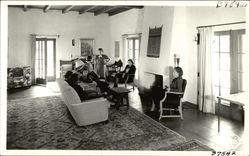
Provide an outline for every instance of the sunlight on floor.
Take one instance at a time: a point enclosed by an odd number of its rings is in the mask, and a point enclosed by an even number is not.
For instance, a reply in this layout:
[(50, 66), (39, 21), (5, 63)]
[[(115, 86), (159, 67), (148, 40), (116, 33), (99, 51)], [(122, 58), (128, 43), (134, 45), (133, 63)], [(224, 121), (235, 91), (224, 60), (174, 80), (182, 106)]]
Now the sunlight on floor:
[(46, 88), (47, 88), (52, 91), (55, 92), (60, 92), (60, 90), (58, 86), (57, 82), (48, 82)]

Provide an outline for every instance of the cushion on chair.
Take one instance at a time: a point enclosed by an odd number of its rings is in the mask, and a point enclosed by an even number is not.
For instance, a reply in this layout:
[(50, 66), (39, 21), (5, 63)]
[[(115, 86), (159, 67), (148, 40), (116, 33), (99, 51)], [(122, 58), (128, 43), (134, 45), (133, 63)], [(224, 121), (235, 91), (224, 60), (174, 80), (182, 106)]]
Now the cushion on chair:
[(7, 71), (8, 72), (7, 76), (7, 80), (8, 84), (7, 85), (8, 89), (13, 88), (24, 87), (31, 86), (31, 68), (28, 66), (24, 67), (20, 67), (8, 68)]

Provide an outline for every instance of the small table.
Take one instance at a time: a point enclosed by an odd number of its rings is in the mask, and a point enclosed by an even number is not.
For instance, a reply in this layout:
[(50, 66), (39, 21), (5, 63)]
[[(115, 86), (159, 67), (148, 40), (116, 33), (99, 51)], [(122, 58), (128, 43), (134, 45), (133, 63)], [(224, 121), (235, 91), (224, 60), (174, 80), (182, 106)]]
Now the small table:
[[(128, 94), (130, 91), (129, 89), (122, 87), (116, 87), (111, 89), (112, 100), (116, 100), (117, 101), (116, 104), (116, 108), (119, 109), (119, 107), (123, 106), (127, 106), (127, 109), (129, 109), (129, 103)], [(126, 104), (124, 104), (124, 97), (126, 101)]]
[(220, 96), (216, 97), (218, 98), (218, 133), (220, 130), (220, 110), (221, 100), (224, 100), (235, 104), (241, 106), (241, 107), (243, 111), (244, 107), (243, 109), (244, 105), (249, 104), (249, 93), (245, 92), (243, 92), (241, 93), (231, 94), (227, 96)]

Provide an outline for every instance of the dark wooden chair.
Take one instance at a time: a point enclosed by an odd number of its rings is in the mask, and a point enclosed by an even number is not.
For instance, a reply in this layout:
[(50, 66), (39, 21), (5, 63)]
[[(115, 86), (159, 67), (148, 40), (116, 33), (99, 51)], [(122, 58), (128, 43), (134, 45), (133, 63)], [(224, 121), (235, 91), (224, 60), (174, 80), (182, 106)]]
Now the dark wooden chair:
[(120, 60), (118, 61), (114, 61), (116, 62), (110, 65), (106, 65), (108, 76), (107, 74), (107, 78), (109, 81), (113, 81), (112, 80), (115, 76), (116, 74), (120, 72), (123, 65), (122, 61)]
[[(183, 81), (182, 88), (183, 92), (167, 92), (166, 91), (165, 96), (160, 102), (160, 115), (159, 120), (164, 117), (181, 117), (182, 121), (183, 120), (182, 105), (182, 99), (184, 95), (185, 90), (187, 83), (187, 82), (184, 78)], [(174, 110), (177, 111), (176, 113), (180, 112), (178, 113), (180, 114), (172, 114), (173, 109)], [(168, 110), (169, 114), (165, 114)]]

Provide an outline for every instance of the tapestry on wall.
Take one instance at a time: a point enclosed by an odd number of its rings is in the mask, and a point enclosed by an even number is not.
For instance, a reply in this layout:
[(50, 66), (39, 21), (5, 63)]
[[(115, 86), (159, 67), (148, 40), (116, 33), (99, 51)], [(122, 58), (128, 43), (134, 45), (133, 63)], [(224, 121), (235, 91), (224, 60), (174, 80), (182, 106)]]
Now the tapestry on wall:
[(157, 59), (160, 55), (160, 50), (161, 40), (162, 28), (163, 26), (160, 27), (150, 28), (149, 29), (149, 37), (148, 41), (147, 56), (150, 57), (157, 57)]

